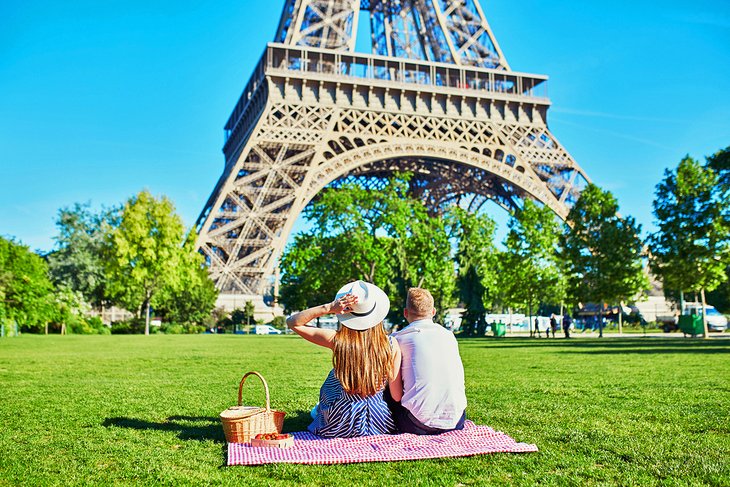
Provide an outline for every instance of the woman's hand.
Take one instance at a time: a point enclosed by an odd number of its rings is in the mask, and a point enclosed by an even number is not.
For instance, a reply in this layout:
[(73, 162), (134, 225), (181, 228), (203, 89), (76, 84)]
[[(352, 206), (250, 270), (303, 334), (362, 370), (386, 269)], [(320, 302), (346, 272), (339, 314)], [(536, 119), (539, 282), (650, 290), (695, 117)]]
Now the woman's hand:
[(311, 321), (327, 314), (341, 314), (349, 311), (357, 301), (357, 297), (351, 294), (348, 294), (330, 303), (316, 306), (294, 314), (288, 317), (286, 322), (290, 329), (307, 340), (315, 344), (332, 349), (335, 331), (330, 329), (323, 329), (307, 326)]
[(347, 294), (337, 299), (330, 304), (330, 312), (336, 314), (342, 314), (351, 311), (353, 306), (357, 303), (358, 299), (355, 295), (351, 294)]

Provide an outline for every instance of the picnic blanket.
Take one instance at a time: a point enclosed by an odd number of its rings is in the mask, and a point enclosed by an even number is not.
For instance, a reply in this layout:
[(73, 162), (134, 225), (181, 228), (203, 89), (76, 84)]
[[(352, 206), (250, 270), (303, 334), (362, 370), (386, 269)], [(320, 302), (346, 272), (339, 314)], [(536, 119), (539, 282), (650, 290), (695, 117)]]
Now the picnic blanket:
[(307, 432), (294, 432), (294, 446), (286, 449), (259, 447), (253, 447), (248, 444), (228, 443), (228, 465), (256, 465), (273, 463), (326, 464), (392, 461), (468, 456), (501, 452), (510, 453), (538, 452), (536, 445), (517, 442), (509, 436), (486, 426), (479, 426), (467, 420), (462, 431), (453, 431), (433, 436), (422, 436), (405, 433), (397, 435), (380, 435), (351, 438), (323, 438)]

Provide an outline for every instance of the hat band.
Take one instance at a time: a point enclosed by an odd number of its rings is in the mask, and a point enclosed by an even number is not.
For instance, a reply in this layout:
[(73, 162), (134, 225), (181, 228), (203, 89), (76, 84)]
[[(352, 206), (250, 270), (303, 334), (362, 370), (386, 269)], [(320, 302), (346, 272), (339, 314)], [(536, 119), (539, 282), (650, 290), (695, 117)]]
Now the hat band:
[(377, 303), (376, 301), (373, 306), (368, 312), (362, 313), (350, 312), (351, 315), (358, 317), (363, 317), (369, 315), (375, 310)]

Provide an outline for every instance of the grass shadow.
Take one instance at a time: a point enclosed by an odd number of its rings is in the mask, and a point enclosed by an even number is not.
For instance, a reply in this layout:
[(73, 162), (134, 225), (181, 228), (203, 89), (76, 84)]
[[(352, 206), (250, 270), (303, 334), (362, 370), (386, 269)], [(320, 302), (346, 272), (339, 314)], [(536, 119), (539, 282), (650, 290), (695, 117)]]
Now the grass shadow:
[(672, 338), (644, 337), (633, 337), (629, 338), (604, 338), (545, 340), (525, 338), (509, 338), (497, 343), (491, 341), (483, 347), (493, 349), (532, 348), (556, 348), (557, 353), (573, 354), (577, 353), (594, 354), (720, 354), (730, 352), (730, 341), (723, 338), (708, 340)]
[(309, 411), (297, 411), (286, 415), (284, 421), (283, 432), (289, 433), (301, 431), (306, 431), (308, 426), (313, 421)]
[(141, 430), (151, 430), (176, 432), (179, 439), (186, 441), (202, 441), (211, 440), (225, 444), (225, 438), (219, 418), (215, 417), (179, 416), (170, 416), (163, 422), (153, 422), (134, 418), (122, 417), (106, 418), (102, 424), (104, 427), (120, 427)]
[(597, 349), (583, 349), (577, 348), (569, 350), (562, 350), (558, 353), (565, 354), (591, 354), (600, 355), (623, 354), (646, 354), (644, 355), (658, 354), (726, 354), (730, 353), (729, 347), (685, 347), (687, 348), (679, 347), (668, 348), (658, 347), (652, 347), (650, 348), (629, 348), (613, 349), (609, 348)]

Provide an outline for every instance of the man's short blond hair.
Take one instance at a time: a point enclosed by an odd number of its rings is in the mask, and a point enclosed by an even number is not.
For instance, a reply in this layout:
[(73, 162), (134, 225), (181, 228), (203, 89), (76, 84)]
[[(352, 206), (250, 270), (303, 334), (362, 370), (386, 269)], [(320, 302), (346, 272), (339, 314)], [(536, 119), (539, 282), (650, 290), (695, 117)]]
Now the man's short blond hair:
[(407, 293), (406, 308), (411, 315), (418, 316), (426, 316), (430, 317), (432, 315), (434, 308), (434, 298), (428, 290), (420, 288), (410, 288)]

